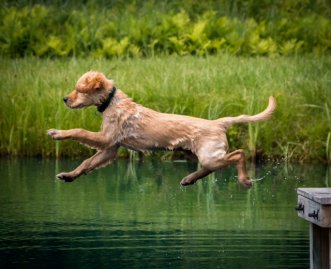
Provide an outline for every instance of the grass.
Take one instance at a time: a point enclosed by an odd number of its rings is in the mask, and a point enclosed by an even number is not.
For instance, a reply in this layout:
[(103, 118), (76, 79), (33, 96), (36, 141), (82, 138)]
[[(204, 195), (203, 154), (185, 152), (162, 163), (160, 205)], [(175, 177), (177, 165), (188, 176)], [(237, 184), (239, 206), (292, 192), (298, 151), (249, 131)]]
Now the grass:
[[(327, 55), (319, 58), (313, 56), (264, 58), (260, 57), (253, 58), (237, 57), (224, 54), (210, 57), (174, 56), (142, 59), (111, 60), (89, 58), (83, 59), (41, 59), (35, 58), (13, 59), (2, 58), (0, 70), (0, 155), (58, 157), (65, 156), (78, 157), (92, 154), (89, 150), (71, 141), (54, 142), (45, 135), (48, 128), (68, 129), (76, 126), (96, 131), (100, 128), (101, 118), (93, 107), (81, 110), (69, 110), (63, 104), (62, 99), (72, 88), (80, 75), (90, 69), (100, 70), (116, 81), (116, 85), (136, 101), (159, 111), (184, 114), (213, 119), (224, 116), (255, 113), (262, 110), (267, 104), (268, 96), (273, 95), (277, 98), (278, 106), (277, 112), (269, 122), (250, 125), (238, 125), (231, 128), (228, 134), (231, 149), (243, 147), (252, 158), (283, 158), (287, 161), (314, 162), (330, 162), (330, 111), (331, 103), (329, 92), (331, 88), (331, 56)], [(122, 150), (121, 155), (130, 156), (128, 152)]]

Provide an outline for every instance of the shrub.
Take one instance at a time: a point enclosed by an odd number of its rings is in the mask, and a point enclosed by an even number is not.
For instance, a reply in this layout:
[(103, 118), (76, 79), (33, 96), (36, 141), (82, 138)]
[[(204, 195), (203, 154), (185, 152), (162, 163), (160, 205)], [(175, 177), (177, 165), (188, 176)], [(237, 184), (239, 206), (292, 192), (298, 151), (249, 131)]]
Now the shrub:
[(20, 57), (30, 55), (42, 57), (92, 56), (109, 58), (116, 57), (134, 57), (175, 54), (182, 55), (195, 55), (202, 56), (226, 52), (237, 55), (289, 55), (301, 53), (311, 53), (324, 54), (331, 51), (331, 20), (327, 17), (314, 13), (300, 16), (258, 19), (253, 17), (247, 18), (220, 16), (219, 12), (210, 10), (192, 17), (184, 8), (176, 12), (170, 11), (165, 12), (148, 2), (140, 10), (133, 4), (119, 10), (112, 8), (103, 9), (97, 6), (89, 5), (75, 9), (59, 9), (51, 5), (36, 5), (19, 7), (13, 6), (5, 6), (0, 11), (0, 15), (3, 19), (0, 23), (0, 54), (9, 57)]

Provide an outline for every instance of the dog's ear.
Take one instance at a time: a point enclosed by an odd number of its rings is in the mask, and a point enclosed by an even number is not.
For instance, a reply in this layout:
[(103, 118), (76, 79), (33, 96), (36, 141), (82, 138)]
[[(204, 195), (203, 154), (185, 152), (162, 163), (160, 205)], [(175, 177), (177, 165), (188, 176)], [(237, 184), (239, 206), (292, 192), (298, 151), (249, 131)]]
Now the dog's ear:
[(103, 88), (103, 84), (102, 81), (96, 80), (93, 86), (93, 89), (98, 91), (99, 90)]
[(101, 73), (97, 73), (95, 77), (92, 78), (89, 84), (90, 84), (90, 88), (94, 90), (101, 90), (107, 88), (106, 85), (107, 80), (105, 76)]
[(85, 82), (85, 92), (96, 91), (101, 90), (103, 88), (104, 84), (104, 79), (102, 75), (103, 74), (94, 74), (94, 76), (92, 77), (88, 77)]
[(94, 71), (89, 71), (80, 78), (76, 86), (77, 91), (84, 93), (88, 93), (99, 90), (106, 89), (108, 85), (107, 84), (107, 80), (105, 76), (102, 73)]

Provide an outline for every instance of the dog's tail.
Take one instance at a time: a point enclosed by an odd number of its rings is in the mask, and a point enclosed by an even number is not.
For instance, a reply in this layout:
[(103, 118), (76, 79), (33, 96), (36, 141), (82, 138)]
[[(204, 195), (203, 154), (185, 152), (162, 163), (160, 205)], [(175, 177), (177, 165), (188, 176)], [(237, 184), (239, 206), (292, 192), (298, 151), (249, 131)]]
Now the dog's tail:
[(272, 115), (276, 108), (276, 101), (274, 97), (270, 95), (268, 105), (266, 109), (260, 113), (255, 115), (242, 115), (235, 117), (226, 117), (216, 120), (217, 121), (223, 126), (221, 127), (227, 128), (233, 125), (233, 124), (244, 123), (254, 122), (263, 121), (267, 119)]

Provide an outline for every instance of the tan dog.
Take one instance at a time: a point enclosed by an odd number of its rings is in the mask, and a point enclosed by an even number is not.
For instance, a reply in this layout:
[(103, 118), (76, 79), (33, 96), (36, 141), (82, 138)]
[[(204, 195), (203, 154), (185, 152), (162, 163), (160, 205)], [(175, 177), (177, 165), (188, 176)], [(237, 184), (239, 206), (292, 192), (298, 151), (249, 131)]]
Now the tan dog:
[(140, 152), (158, 149), (189, 151), (195, 155), (201, 165), (201, 169), (183, 178), (181, 182), (182, 185), (190, 185), (214, 171), (228, 165), (233, 164), (237, 165), (239, 182), (248, 187), (252, 184), (247, 174), (245, 164), (245, 158), (243, 150), (237, 150), (227, 154), (228, 146), (226, 135), (227, 128), (234, 124), (261, 121), (267, 119), (274, 111), (276, 107), (275, 99), (271, 96), (267, 108), (262, 112), (254, 116), (243, 115), (235, 117), (227, 117), (214, 120), (209, 120), (181, 115), (161, 113), (145, 107), (134, 102), (120, 90), (115, 88), (113, 80), (108, 80), (102, 73), (91, 71), (84, 74), (78, 81), (75, 88), (64, 100), (65, 104), (70, 108), (78, 108), (95, 105), (102, 114), (102, 124), (100, 132), (92, 132), (82, 129), (60, 130), (50, 129), (47, 134), (55, 140), (72, 139), (97, 150), (96, 154), (85, 161), (74, 170), (70, 172), (63, 172), (57, 175), (59, 179), (70, 181), (99, 167), (105, 166), (115, 159), (119, 147), (123, 146)]

